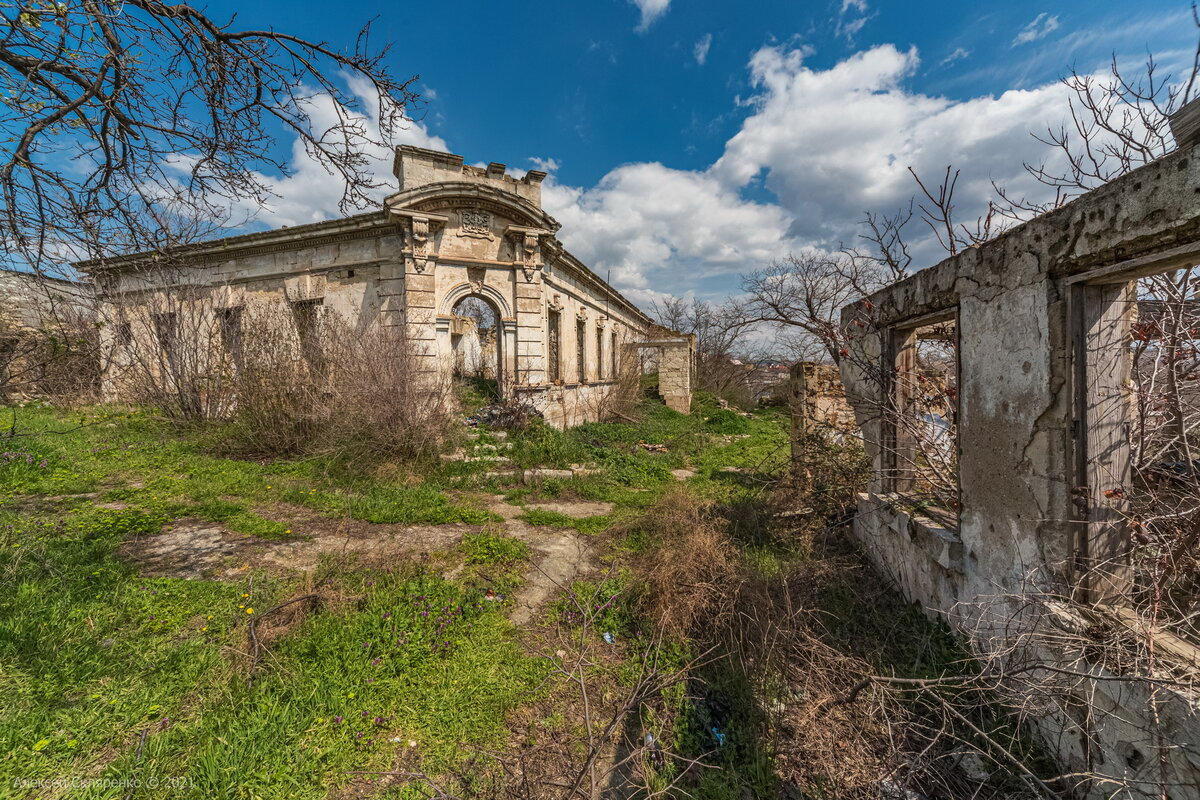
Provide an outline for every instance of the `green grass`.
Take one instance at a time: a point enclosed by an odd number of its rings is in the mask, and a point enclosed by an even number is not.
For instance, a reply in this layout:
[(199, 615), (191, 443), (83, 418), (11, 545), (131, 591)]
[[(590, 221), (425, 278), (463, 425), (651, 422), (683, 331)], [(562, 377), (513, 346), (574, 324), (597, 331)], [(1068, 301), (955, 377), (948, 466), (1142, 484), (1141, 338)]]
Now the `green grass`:
[[(243, 583), (139, 577), (115, 555), (119, 543), (132, 534), (153, 535), (163, 518), (146, 511), (91, 509), (70, 513), (64, 520), (4, 512), (0, 521), (0, 685), (6, 699), (0, 712), (0, 772), (32, 780), (77, 776), (112, 778), (184, 776), (192, 787), (176, 797), (321, 797), (351, 769), (388, 769), (399, 750), (412, 749), (432, 771), (458, 763), (464, 745), (495, 746), (504, 738), (503, 720), (542, 676), (539, 666), (516, 647), (506, 619), (476, 592), (413, 570), (356, 572), (339, 577), (327, 596), (334, 598), (271, 647), (271, 657), (250, 687), (243, 658), (249, 621), (300, 588), (259, 573)], [(141, 761), (135, 755), (140, 732), (147, 731)], [(105, 796), (83, 791), (73, 797)]]
[(282, 536), (285, 528), (260, 515), (254, 508), (292, 502), (335, 518), (345, 516), (376, 523), (431, 524), (458, 522), (480, 524), (495, 519), (492, 514), (454, 503), (436, 485), (399, 485), (347, 473), (330, 463), (316, 458), (268, 463), (222, 458), (202, 449), (212, 433), (176, 429), (148, 414), (97, 409), (84, 414), (61, 412), (53, 409), (23, 408), (18, 411), (18, 432), (42, 434), (16, 440), (18, 457), (0, 460), (0, 505), (12, 505), (20, 496), (77, 494), (112, 488), (108, 498), (141, 505), (167, 505), (180, 516), (191, 515), (229, 524), (232, 529), (253, 535)]
[(601, 515), (578, 518), (550, 510), (537, 508), (530, 508), (522, 515), (522, 519), (534, 526), (562, 527), (571, 528), (585, 534), (593, 534), (605, 530), (613, 522), (613, 515)]
[[(641, 424), (589, 424), (562, 432), (540, 423), (508, 434), (506, 454), (520, 467), (594, 465), (600, 474), (515, 485), (506, 478), (483, 478), (491, 464), (435, 461), (411, 465), (395, 476), (372, 465), (307, 458), (262, 463), (221, 457), (220, 428), (180, 429), (150, 414), (103, 407), (75, 413), (39, 407), (16, 410), (17, 434), (0, 457), (0, 728), (0, 774), (31, 779), (184, 777), (173, 797), (323, 798), (351, 781), (352, 770), (385, 772), (417, 766), (434, 774), (456, 771), (471, 748), (504, 748), (506, 715), (540, 696), (546, 665), (520, 646), (503, 602), (487, 602), (484, 589), (511, 596), (528, 568), (529, 545), (501, 533), (500, 519), (459, 489), (498, 491), (518, 506), (558, 497), (610, 502), (613, 512), (583, 519), (527, 506), (523, 521), (590, 534), (627, 529), (602, 556), (606, 568), (621, 556), (653, 551), (656, 532), (629, 523), (676, 486), (671, 469), (695, 469), (687, 490), (724, 508), (748, 572), (771, 579), (808, 552), (762, 533), (763, 480), (785, 469), (789, 459), (787, 418), (771, 408), (743, 417), (699, 393), (690, 417), (648, 400), (637, 410)], [(233, 582), (139, 577), (118, 551), (130, 536), (151, 537), (174, 520), (192, 516), (262, 540), (290, 538), (291, 505), (324, 516), (384, 524), (468, 523), (487, 527), (465, 535), (456, 552), (384, 569), (356, 568), (327, 559), (307, 581), (256, 572)], [(682, 685), (669, 701), (681, 710), (674, 745), (695, 754), (712, 749), (711, 725), (721, 725), (730, 743), (710, 758), (695, 797), (769, 796), (776, 788), (755, 694), (730, 664), (716, 662), (703, 676), (704, 692), (737, 711), (713, 722)], [(821, 600), (834, 616), (829, 641), (877, 642), (861, 655), (901, 675), (930, 675), (958, 652), (902, 608), (881, 616), (834, 588)], [(630, 668), (643, 653), (648, 623), (636, 617), (636, 576), (619, 565), (602, 583), (579, 581), (550, 608), (559, 623), (578, 626), (583, 603), (601, 631), (612, 633)], [(315, 582), (322, 602), (275, 638), (250, 681), (248, 623), (287, 599), (310, 592)], [(688, 644), (667, 641), (662, 655), (683, 662)], [(72, 797), (124, 797), (124, 789), (73, 792)], [(452, 581), (434, 573), (460, 558), (465, 562)], [(919, 657), (902, 651), (916, 637), (927, 643)], [(464, 395), (473, 405), (485, 402), (483, 387)], [(133, 797), (158, 797), (144, 785)], [(478, 442), (501, 441), (484, 429)], [(649, 452), (642, 443), (665, 446), (665, 452)], [(379, 796), (411, 796), (396, 788)]]
[(478, 534), (469, 534), (464, 537), (462, 548), (468, 564), (498, 565), (508, 566), (527, 559), (529, 555), (529, 546), (519, 540), (484, 531)]

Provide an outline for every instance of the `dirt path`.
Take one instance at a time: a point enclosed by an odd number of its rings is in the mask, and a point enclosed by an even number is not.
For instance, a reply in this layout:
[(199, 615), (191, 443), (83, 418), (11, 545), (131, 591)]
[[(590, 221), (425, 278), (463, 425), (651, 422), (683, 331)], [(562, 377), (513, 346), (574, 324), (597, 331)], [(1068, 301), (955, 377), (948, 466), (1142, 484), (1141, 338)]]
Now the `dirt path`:
[[(435, 525), (374, 524), (353, 520), (330, 520), (300, 506), (280, 506), (270, 509), (269, 516), (291, 525), (296, 539), (270, 540), (232, 532), (219, 524), (195, 519), (181, 519), (154, 535), (136, 537), (121, 547), (122, 556), (139, 564), (141, 574), (150, 577), (233, 579), (249, 570), (306, 571), (314, 569), (323, 555), (350, 557), (362, 566), (380, 566), (422, 553), (448, 550), (457, 546), (466, 534), (482, 531), (484, 527), (459, 523)], [(532, 525), (520, 518), (528, 510), (508, 503), (501, 495), (490, 496), (487, 508), (501, 517), (507, 535), (527, 543), (531, 550), (530, 565), (515, 596), (510, 619), (515, 625), (529, 625), (558, 591), (567, 589), (594, 568), (595, 551), (586, 537), (571, 528)], [(579, 519), (611, 512), (612, 504), (584, 501), (532, 503), (527, 509), (542, 509)]]
[[(533, 552), (531, 567), (525, 574), (525, 581), (514, 599), (514, 607), (508, 616), (514, 624), (523, 626), (531, 623), (556, 591), (569, 589), (572, 583), (592, 569), (593, 549), (584, 536), (571, 529), (532, 525), (519, 518), (526, 510), (510, 504), (500, 496), (494, 496), (488, 508), (503, 518), (508, 535), (527, 543)], [(611, 510), (611, 503), (548, 503), (529, 506), (559, 513), (578, 518), (603, 514)]]

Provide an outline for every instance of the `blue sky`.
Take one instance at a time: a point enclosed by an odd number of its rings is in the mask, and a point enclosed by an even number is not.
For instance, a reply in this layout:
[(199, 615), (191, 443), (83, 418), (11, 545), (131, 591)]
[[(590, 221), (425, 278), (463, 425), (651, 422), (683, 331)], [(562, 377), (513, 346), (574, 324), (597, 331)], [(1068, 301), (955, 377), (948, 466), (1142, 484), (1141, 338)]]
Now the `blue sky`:
[[(949, 161), (964, 170), (960, 190), (965, 215), (983, 202), (992, 179), (1035, 192), (1023, 182), (1021, 162), (1046, 156), (1027, 133), (1061, 121), (1066, 97), (1055, 81), (1072, 66), (1084, 71), (1102, 70), (1113, 53), (1133, 67), (1150, 48), (1167, 66), (1185, 63), (1197, 38), (1186, 3), (1160, 1), (984, 4), (839, 0), (831, 2), (640, 0), (458, 2), (432, 4), (259, 0), (252, 4), (213, 1), (207, 9), (217, 17), (237, 10), (240, 27), (270, 26), (348, 46), (362, 23), (375, 16), (375, 36), (395, 42), (391, 65), (397, 74), (418, 74), (426, 102), (406, 140), (447, 148), (473, 162), (500, 161), (518, 169), (548, 168), (546, 206), (564, 225), (560, 236), (575, 253), (641, 302), (665, 292), (715, 297), (737, 289), (737, 276), (793, 249), (833, 247), (852, 238), (864, 211), (892, 209), (913, 191), (905, 167), (938, 173)], [(278, 183), (281, 202), (260, 216), (260, 224), (292, 224), (336, 215), (336, 193), (298, 165), (296, 178)], [(933, 261), (937, 254), (924, 243), (918, 257)]]

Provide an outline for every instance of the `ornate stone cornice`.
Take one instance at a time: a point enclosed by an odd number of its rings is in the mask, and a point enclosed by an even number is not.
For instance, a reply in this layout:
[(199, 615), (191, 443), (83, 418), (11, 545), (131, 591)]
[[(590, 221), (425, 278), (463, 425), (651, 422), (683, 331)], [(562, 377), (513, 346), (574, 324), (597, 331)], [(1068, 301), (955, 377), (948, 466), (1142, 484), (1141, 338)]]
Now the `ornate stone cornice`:
[(372, 212), (346, 218), (236, 236), (172, 248), (159, 252), (143, 252), (77, 262), (75, 266), (90, 274), (151, 266), (164, 266), (174, 262), (185, 263), (189, 266), (213, 264), (237, 257), (289, 251), (302, 247), (307, 248), (379, 236), (388, 231), (392, 223), (383, 212)]

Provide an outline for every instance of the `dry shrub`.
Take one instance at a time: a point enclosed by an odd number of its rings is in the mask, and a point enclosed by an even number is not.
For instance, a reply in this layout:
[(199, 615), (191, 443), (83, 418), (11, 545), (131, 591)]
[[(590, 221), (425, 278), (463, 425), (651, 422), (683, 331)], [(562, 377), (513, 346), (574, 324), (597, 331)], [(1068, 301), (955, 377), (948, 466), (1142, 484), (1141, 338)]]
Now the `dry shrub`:
[(675, 488), (653, 505), (637, 525), (653, 537), (656, 544), (645, 560), (642, 571), (641, 613), (670, 637), (693, 637), (701, 626), (710, 627), (729, 614), (732, 600), (743, 580), (737, 551), (712, 504), (681, 488)]
[(113, 299), (111, 317), (106, 323), (112, 328), (114, 339), (112, 361), (107, 377), (124, 395), (138, 404), (154, 408), (166, 417), (181, 422), (223, 418), (229, 414), (234, 400), (234, 361), (222, 336), (222, 317), (212, 290), (189, 281), (176, 270), (165, 268), (151, 273), (152, 279), (172, 289), (132, 294)]
[(37, 327), (24, 326), (0, 314), (0, 402), (34, 398), (49, 399), (59, 406), (93, 402), (99, 397), (101, 354), (99, 330), (89, 310), (81, 305), (60, 303), (51, 307)]
[(336, 314), (324, 312), (303, 338), (289, 308), (279, 305), (246, 310), (242, 324), (242, 351), (235, 379), (237, 438), (245, 449), (264, 454), (327, 454), (351, 460), (419, 457), (440, 448), (456, 406), (448, 382), (437, 376), (416, 372), (417, 355), (400, 330), (374, 325), (362, 329)]
[(349, 457), (383, 458), (396, 456), (415, 457), (440, 450), (451, 420), (458, 410), (450, 379), (441, 375), (417, 374), (416, 363), (419, 357), (400, 329), (373, 326), (363, 331), (355, 330), (346, 320), (336, 320), (330, 327), (328, 362), (328, 401), (332, 416), (326, 424), (322, 444), (328, 451), (337, 451)]
[(260, 454), (283, 455), (302, 452), (317, 434), (328, 411), (307, 364), (299, 355), (299, 341), (295, 326), (285, 306), (265, 306), (245, 310), (242, 319), (242, 350), (238, 367), (230, 379), (237, 398), (235, 417), (235, 440), (239, 448)]
[(768, 728), (778, 776), (806, 790), (819, 790), (820, 796), (832, 798), (880, 798), (882, 782), (894, 776), (902, 760), (901, 751), (910, 714), (894, 693), (871, 684), (850, 703), (843, 702), (861, 678), (874, 672), (871, 664), (824, 639), (819, 595), (831, 582), (846, 583), (855, 572), (865, 593), (880, 584), (845, 560), (818, 560), (794, 564), (785, 573), (771, 577), (753, 576), (743, 584), (735, 601), (736, 621), (725, 630), (731, 656), (755, 690), (765, 708), (774, 706), (774, 724)]
[(616, 374), (613, 378), (614, 382), (610, 390), (601, 402), (599, 420), (631, 422), (638, 419), (637, 409), (643, 398), (641, 383), (641, 358), (629, 354), (618, 360)]

